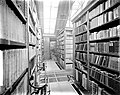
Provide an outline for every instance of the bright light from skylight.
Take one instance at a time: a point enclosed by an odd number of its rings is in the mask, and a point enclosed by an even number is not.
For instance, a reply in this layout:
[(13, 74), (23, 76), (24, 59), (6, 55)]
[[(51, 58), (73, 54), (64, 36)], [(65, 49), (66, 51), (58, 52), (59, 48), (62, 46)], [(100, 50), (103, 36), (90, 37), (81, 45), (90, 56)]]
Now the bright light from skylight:
[(59, 2), (59, 0), (43, 0), (44, 8), (43, 7), (44, 11), (44, 33), (53, 34), (54, 34), (56, 21), (58, 8)]
[[(59, 2), (63, 0), (37, 0), (39, 1), (43, 1), (43, 12), (44, 26), (44, 33), (47, 34), (54, 34), (55, 30), (56, 22), (57, 15)], [(72, 9), (71, 13), (68, 18), (68, 19), (66, 27), (67, 27), (67, 26), (72, 27), (72, 25), (71, 21), (70, 21), (72, 17), (73, 17), (78, 13), (78, 9), (83, 9), (80, 7), (82, 7), (87, 4), (86, 2), (90, 1), (88, 0), (67, 0), (70, 1), (74, 1), (73, 7), (74, 6)]]

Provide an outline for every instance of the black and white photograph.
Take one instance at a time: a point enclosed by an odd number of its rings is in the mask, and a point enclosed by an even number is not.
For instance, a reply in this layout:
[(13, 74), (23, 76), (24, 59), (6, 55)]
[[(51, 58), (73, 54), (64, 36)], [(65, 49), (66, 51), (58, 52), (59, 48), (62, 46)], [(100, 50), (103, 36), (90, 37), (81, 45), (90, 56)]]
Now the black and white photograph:
[(120, 95), (120, 46), (120, 0), (0, 0), (0, 95)]

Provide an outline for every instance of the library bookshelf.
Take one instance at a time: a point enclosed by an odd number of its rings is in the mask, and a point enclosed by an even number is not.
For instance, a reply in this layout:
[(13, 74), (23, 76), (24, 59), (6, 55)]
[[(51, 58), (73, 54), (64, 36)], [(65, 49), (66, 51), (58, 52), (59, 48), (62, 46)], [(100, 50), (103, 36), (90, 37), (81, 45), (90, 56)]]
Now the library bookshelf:
[[(38, 70), (37, 66), (41, 66), (42, 62), (43, 62), (42, 53), (43, 50), (42, 47), (43, 42), (41, 41), (43, 41), (42, 28), (40, 24), (41, 23), (38, 16), (38, 9), (37, 9), (38, 7), (36, 3), (38, 3), (37, 1), (33, 0), (29, 0), (28, 5), (28, 23), (27, 28), (28, 26), (28, 34), (27, 32), (28, 40), (28, 49), (29, 53), (28, 51), (29, 59), (28, 57), (29, 62), (29, 66), (28, 64), (29, 70), (29, 79), (31, 75), (34, 77), (34, 81), (33, 84), (34, 86), (39, 85), (41, 85), (38, 83), (40, 83), (37, 78), (37, 73), (34, 73)], [(34, 87), (33, 89), (31, 86), (29, 91), (30, 93), (35, 91)]]
[(72, 67), (73, 61), (72, 63), (73, 57), (73, 32), (72, 28), (68, 27), (65, 27), (65, 28), (61, 30), (57, 36), (57, 50), (58, 54), (57, 52), (58, 62), (63, 69), (72, 69)]
[(74, 61), (74, 70), (75, 84), (77, 88), (82, 90), (84, 93), (92, 95), (118, 95), (120, 92), (120, 53), (119, 55), (120, 49), (119, 47), (120, 45), (120, 2), (119, 0), (91, 0), (87, 5), (76, 17), (72, 20), (74, 24), (74, 56), (75, 54)]
[[(0, 77), (1, 75), (0, 82), (0, 94), (5, 95), (15, 95), (19, 93), (23, 94), (29, 94), (29, 90), (30, 92), (28, 85), (29, 85), (28, 81), (29, 79), (28, 78), (29, 72), (32, 72), (32, 68), (34, 68), (35, 62), (36, 61), (32, 61), (40, 54), (35, 53), (41, 48), (37, 42), (42, 39), (37, 35), (40, 33), (39, 24), (39, 20), (37, 16), (36, 6), (34, 0), (29, 0), (29, 2), (26, 0), (0, 0), (0, 71), (1, 69)], [(35, 17), (36, 14), (36, 19)], [(34, 17), (33, 15), (34, 13)]]
[(0, 94), (5, 95), (12, 94), (12, 93), (16, 94), (21, 92), (19, 91), (22, 91), (22, 93), (27, 93), (27, 81), (28, 63), (28, 50), (26, 44), (26, 36), (25, 38), (26, 33), (25, 30), (27, 21), (26, 16), (26, 12), (25, 8), (26, 4), (25, 1), (21, 2), (17, 2), (12, 0), (1, 0), (0, 3), (0, 57), (1, 55), (0, 59), (1, 67), (0, 65), (1, 72)]

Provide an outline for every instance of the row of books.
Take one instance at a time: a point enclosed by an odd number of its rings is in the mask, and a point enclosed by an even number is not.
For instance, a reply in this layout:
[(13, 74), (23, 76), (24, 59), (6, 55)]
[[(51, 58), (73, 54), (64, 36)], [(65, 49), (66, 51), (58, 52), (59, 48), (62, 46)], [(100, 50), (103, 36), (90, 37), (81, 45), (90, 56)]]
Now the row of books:
[(105, 30), (100, 30), (102, 31), (90, 33), (89, 38), (90, 42), (92, 40), (102, 39), (112, 37), (116, 37), (120, 36), (120, 25), (118, 25), (118, 26), (110, 28)]
[(31, 32), (29, 32), (29, 43), (36, 44), (36, 36)]
[(83, 88), (87, 90), (88, 88), (87, 89), (88, 83), (89, 81), (89, 86), (90, 90), (89, 88), (89, 94), (92, 95), (112, 95), (110, 93), (105, 90), (105, 89), (100, 87), (96, 82), (92, 81), (91, 80), (87, 81), (87, 76), (81, 72), (80, 73), (77, 69), (76, 72), (76, 81), (78, 81), (79, 85), (82, 85), (82, 87), (85, 87)]
[(113, 70), (120, 71), (120, 66), (119, 61), (120, 63), (120, 58), (116, 57), (106, 56), (94, 54), (90, 54), (89, 58), (89, 62), (93, 64), (94, 64), (104, 67), (109, 68)]
[[(105, 10), (117, 3), (120, 1), (118, 0), (107, 0), (107, 1), (102, 3), (91, 11), (90, 10), (89, 17), (90, 19), (101, 13)], [(75, 27), (77, 27), (82, 24), (82, 23), (86, 21), (86, 14), (85, 14), (79, 19), (80, 20), (75, 23)], [(110, 14), (111, 14), (111, 13), (110, 12)]]
[(86, 21), (87, 14), (85, 14), (79, 19), (80, 20), (75, 23), (75, 27), (78, 27), (79, 26)]
[[(73, 34), (72, 36), (73, 30), (66, 30), (66, 35), (67, 35), (65, 39), (66, 39), (65, 42), (65, 51), (66, 49), (65, 54), (65, 62), (67, 63), (71, 62), (71, 61), (73, 58)], [(69, 35), (71, 36), (68, 36)], [(67, 69), (67, 68), (66, 67), (66, 69)]]
[(67, 51), (66, 49), (66, 54), (72, 54), (73, 52), (73, 50), (72, 49), (68, 49)]
[[(113, 27), (105, 30), (101, 30), (98, 32), (96, 32), (90, 33), (89, 39), (90, 37), (90, 41), (93, 40), (102, 39), (112, 37), (116, 37), (114, 36), (118, 37), (120, 34), (119, 30), (120, 32), (120, 25), (119, 25), (115, 27)], [(79, 37), (81, 36), (75, 38), (79, 41), (79, 39), (85, 39), (83, 38), (85, 37), (81, 38), (83, 36)], [(84, 34), (82, 34), (86, 36), (88, 35)], [(86, 37), (85, 38), (86, 40)]]
[(76, 44), (76, 49), (74, 50), (78, 50), (87, 51), (87, 44), (86, 43), (84, 44)]
[(36, 47), (29, 46), (29, 55), (30, 61), (36, 54), (36, 48), (35, 50)]
[(0, 5), (0, 14), (1, 12), (0, 17), (0, 38), (3, 39), (12, 40), (13, 41), (20, 42), (24, 43), (25, 41), (25, 26), (15, 14), (8, 6), (7, 4), (3, 4), (5, 5)]
[(120, 78), (115, 75), (104, 71), (101, 71), (100, 69), (93, 67), (91, 67), (90, 72), (89, 72), (91, 77), (103, 84), (107, 86), (108, 87), (112, 88), (113, 90), (118, 92), (119, 91), (120, 91), (119, 89), (120, 85), (120, 81), (116, 79)]
[(1, 60), (3, 60), (2, 64), (3, 62), (3, 84), (5, 87), (6, 88), (10, 87), (16, 80), (17, 78), (18, 80), (18, 78), (28, 66), (28, 62), (27, 59), (28, 61), (27, 54), (27, 49), (13, 49), (9, 50), (6, 50), (1, 52), (3, 56), (2, 58), (4, 59), (0, 59)]
[(87, 80), (87, 75), (83, 74), (82, 75), (82, 85), (87, 91), (88, 87), (87, 89), (88, 84), (87, 86), (88, 83)]
[(66, 47), (65, 45), (66, 49), (71, 49), (69, 48), (73, 49), (73, 45), (66, 45)]
[(84, 62), (88, 61), (87, 60), (87, 54), (85, 53), (75, 52), (75, 58)]
[(87, 26), (83, 24), (84, 25), (82, 25), (78, 27), (76, 27), (75, 32), (76, 35), (82, 32), (87, 31)]
[(83, 65), (80, 61), (76, 60), (75, 63), (75, 67), (76, 67), (81, 70), (87, 73), (87, 72), (83, 66)]
[(118, 3), (119, 0), (106, 0), (106, 1), (102, 3), (91, 11), (90, 10), (89, 17), (90, 19), (101, 13), (105, 10), (109, 8), (115, 4)]
[(73, 30), (66, 30), (66, 35), (68, 35), (68, 36), (73, 34)]
[[(89, 62), (93, 64), (97, 64), (96, 65), (108, 68), (112, 70), (120, 71), (120, 65), (119, 64), (120, 58), (116, 57), (106, 56), (94, 54), (90, 54), (89, 57)], [(75, 54), (75, 58), (81, 61), (86, 62), (87, 62), (87, 54), (85, 53), (76, 52)]]
[(73, 40), (69, 39), (67, 39), (65, 40), (66, 44), (67, 45), (71, 44), (72, 45), (73, 44)]
[(92, 95), (112, 95), (103, 88), (99, 87), (99, 85), (93, 81), (89, 80), (90, 93)]
[(87, 34), (86, 33), (82, 35), (76, 37), (75, 41), (77, 42), (75, 43), (85, 41), (87, 40)]
[(67, 39), (69, 40), (69, 39), (73, 40), (73, 35), (67, 35)]
[(119, 52), (119, 41), (115, 40), (115, 41), (106, 42), (94, 43), (90, 43), (90, 48), (89, 48), (91, 52), (95, 52), (104, 53), (111, 53), (118, 54)]
[(120, 1), (118, 0), (108, 0), (104, 2), (103, 2), (105, 7), (104, 8), (105, 10), (117, 3)]
[(112, 20), (116, 19), (116, 18), (120, 17), (120, 13), (119, 15), (120, 11), (120, 6), (116, 7), (118, 8), (113, 9), (113, 11), (110, 11), (101, 15), (97, 17), (96, 17), (90, 21), (90, 29), (94, 28), (103, 24), (111, 21)]

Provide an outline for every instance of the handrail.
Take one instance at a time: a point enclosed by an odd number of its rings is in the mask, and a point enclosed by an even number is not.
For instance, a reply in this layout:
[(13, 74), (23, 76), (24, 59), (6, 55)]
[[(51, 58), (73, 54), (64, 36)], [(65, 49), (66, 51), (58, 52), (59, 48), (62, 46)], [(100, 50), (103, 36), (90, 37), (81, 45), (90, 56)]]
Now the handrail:
[[(47, 86), (47, 82), (44, 82), (46, 83), (41, 86), (34, 86), (31, 82), (34, 78), (33, 74), (34, 72), (30, 75), (29, 81), (29, 85), (36, 90), (32, 92), (31, 95), (34, 94), (38, 94), (40, 90), (43, 91), (41, 90), (45, 90), (48, 85)], [(43, 63), (43, 67), (42, 67), (38, 65), (36, 65), (34, 69), (37, 67), (39, 67), (39, 70), (38, 68), (37, 72), (43, 70), (44, 72), (46, 65), (45, 67), (45, 63)], [(47, 80), (47, 77), (43, 78), (46, 80)]]
[(10, 95), (16, 88), (19, 84), (20, 82), (24, 77), (27, 73), (28, 72), (28, 68), (26, 68), (17, 80), (13, 83), (11, 87), (10, 87), (1, 95)]
[(46, 87), (47, 85), (48, 84), (44, 84), (44, 85), (39, 87), (37, 86), (33, 86), (31, 82), (29, 80), (29, 85), (35, 89), (39, 90)]

